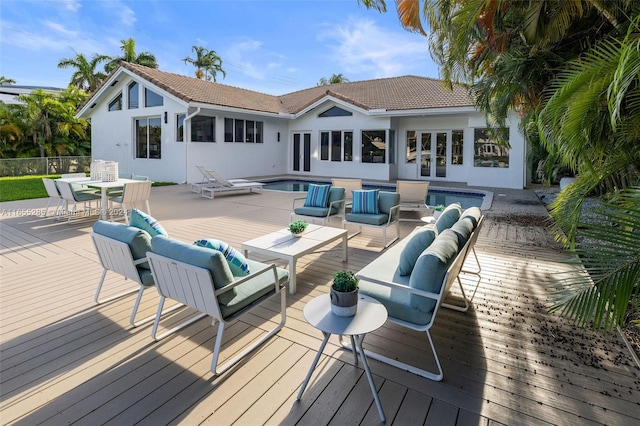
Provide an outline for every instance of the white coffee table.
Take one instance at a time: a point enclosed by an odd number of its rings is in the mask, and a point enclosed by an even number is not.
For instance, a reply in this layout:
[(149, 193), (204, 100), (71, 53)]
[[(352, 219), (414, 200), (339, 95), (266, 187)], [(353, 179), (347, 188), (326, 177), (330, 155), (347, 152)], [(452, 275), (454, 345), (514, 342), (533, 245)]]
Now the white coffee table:
[(375, 299), (365, 295), (359, 295), (357, 313), (350, 317), (342, 317), (334, 315), (331, 311), (329, 294), (326, 294), (315, 298), (308, 302), (303, 311), (306, 320), (313, 326), (323, 332), (324, 339), (308, 372), (296, 400), (300, 400), (303, 394), (322, 353), (331, 335), (349, 336), (351, 341), (351, 347), (356, 365), (358, 361), (358, 352), (362, 359), (362, 363), (370, 385), (382, 422), (386, 422), (384, 413), (362, 345), (365, 335), (379, 328), (386, 322), (388, 314), (386, 308)]
[(267, 256), (267, 257), (281, 259), (287, 261), (289, 265), (289, 290), (291, 294), (295, 294), (296, 290), (296, 263), (299, 258), (305, 255), (315, 252), (321, 247), (342, 238), (343, 261), (347, 262), (348, 232), (344, 229), (321, 226), (309, 224), (307, 228), (301, 237), (294, 237), (286, 228), (242, 243), (242, 250), (247, 258), (250, 252)]

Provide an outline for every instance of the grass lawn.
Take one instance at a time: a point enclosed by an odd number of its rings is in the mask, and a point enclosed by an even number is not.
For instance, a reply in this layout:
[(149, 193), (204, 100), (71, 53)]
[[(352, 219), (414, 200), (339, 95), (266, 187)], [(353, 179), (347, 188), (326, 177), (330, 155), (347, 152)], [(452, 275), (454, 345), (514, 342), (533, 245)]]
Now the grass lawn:
[[(44, 198), (48, 197), (46, 190), (41, 178), (50, 178), (55, 179), (60, 178), (60, 175), (39, 175), (36, 176), (4, 177), (0, 178), (0, 202), (23, 200), (27, 199)], [(165, 182), (154, 182), (152, 186), (161, 186), (172, 185), (175, 183)]]

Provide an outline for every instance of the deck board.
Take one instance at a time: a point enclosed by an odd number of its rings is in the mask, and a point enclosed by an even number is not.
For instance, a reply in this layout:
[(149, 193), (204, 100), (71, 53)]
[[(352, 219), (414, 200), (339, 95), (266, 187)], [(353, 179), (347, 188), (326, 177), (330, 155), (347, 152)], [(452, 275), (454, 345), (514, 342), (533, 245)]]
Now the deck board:
[[(89, 236), (94, 218), (74, 218), (70, 223), (37, 216), (4, 216), (0, 218), (0, 316), (2, 327), (0, 338), (0, 414), (3, 424), (241, 424), (379, 424), (378, 414), (362, 365), (353, 366), (353, 355), (341, 349), (335, 336), (331, 338), (301, 402), (295, 398), (323, 336), (305, 321), (302, 309), (309, 300), (328, 291), (335, 269), (361, 269), (381, 254), (382, 233), (369, 229), (349, 240), (349, 260), (344, 264), (338, 243), (299, 260), (298, 293), (287, 296), (287, 322), (285, 328), (240, 364), (216, 378), (209, 371), (216, 330), (206, 318), (159, 342), (152, 341), (148, 324), (133, 329), (128, 322), (135, 294), (98, 306), (92, 300), (102, 270)], [(640, 373), (619, 336), (577, 329), (563, 319), (548, 313), (545, 306), (561, 272), (568, 270), (556, 243), (545, 227), (505, 220), (509, 197), (501, 197), (488, 213), (476, 249), (482, 268), (480, 275), (460, 275), (467, 295), (475, 292), (472, 309), (465, 313), (442, 309), (431, 332), (446, 376), (442, 382), (430, 381), (373, 360), (369, 361), (389, 424), (510, 424), (640, 424)], [(242, 242), (287, 226), (292, 194), (265, 191), (261, 194), (225, 194), (213, 200), (202, 199), (183, 186), (152, 188), (152, 212), (174, 238), (189, 242), (202, 238), (218, 238), (238, 248)], [(365, 337), (364, 346), (426, 367), (432, 362), (425, 335), (388, 324)], [(278, 321), (279, 302), (273, 299), (227, 327), (220, 361), (227, 359)], [(154, 314), (159, 299), (154, 289), (145, 292), (138, 317)], [(104, 283), (108, 294), (132, 284), (109, 272)], [(162, 320), (162, 327), (168, 327), (191, 314), (187, 309)], [(528, 203), (524, 214), (546, 215), (543, 207)], [(419, 222), (402, 221), (401, 236), (407, 236)], [(531, 198), (531, 191), (512, 191), (510, 197)], [(470, 257), (464, 267), (474, 271), (476, 264)], [(459, 303), (458, 288), (449, 300)]]

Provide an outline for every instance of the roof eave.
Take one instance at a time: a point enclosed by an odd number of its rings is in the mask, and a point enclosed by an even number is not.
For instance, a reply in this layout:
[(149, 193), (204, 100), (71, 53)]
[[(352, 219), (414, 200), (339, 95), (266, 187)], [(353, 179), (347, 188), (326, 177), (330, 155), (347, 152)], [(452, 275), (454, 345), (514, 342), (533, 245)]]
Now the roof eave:
[(250, 114), (262, 116), (282, 118), (285, 116), (285, 118), (289, 118), (284, 114), (280, 112), (274, 112), (255, 110), (243, 108), (225, 106), (214, 104), (198, 102), (188, 102), (188, 107), (220, 110), (218, 111), (232, 112), (244, 114)]
[(406, 116), (445, 115), (465, 113), (473, 112), (477, 112), (476, 108), (472, 106), (463, 106), (461, 107), (448, 107), (436, 108), (414, 109), (387, 110), (383, 109), (372, 110), (368, 111), (368, 115), (373, 116), (380, 116), (391, 117)]

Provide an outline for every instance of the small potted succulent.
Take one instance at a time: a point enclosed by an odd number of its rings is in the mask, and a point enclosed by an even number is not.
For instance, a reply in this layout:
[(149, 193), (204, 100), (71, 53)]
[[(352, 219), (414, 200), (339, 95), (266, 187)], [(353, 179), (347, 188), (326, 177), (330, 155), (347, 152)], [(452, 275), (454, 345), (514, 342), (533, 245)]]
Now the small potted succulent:
[(305, 230), (307, 228), (308, 224), (306, 221), (302, 220), (294, 220), (296, 221), (292, 221), (289, 225), (288, 228), (292, 235), (296, 237), (300, 237)]
[(357, 311), (358, 295), (358, 280), (353, 272), (345, 270), (339, 270), (334, 274), (333, 283), (330, 291), (331, 309), (334, 314), (338, 316), (346, 317), (355, 315)]
[(445, 206), (441, 204), (440, 205), (436, 205), (433, 209), (434, 210), (433, 215), (436, 220), (442, 213), (445, 209)]

